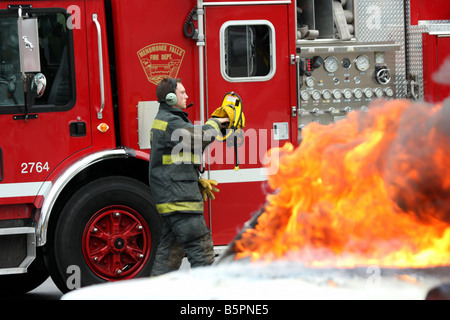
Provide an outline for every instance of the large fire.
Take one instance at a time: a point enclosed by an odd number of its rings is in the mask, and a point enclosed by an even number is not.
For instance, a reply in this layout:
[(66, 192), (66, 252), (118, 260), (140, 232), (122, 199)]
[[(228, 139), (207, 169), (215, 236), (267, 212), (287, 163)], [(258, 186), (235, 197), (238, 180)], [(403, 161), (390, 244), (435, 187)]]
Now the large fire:
[(268, 196), (268, 202), (255, 228), (246, 230), (235, 244), (237, 259), (251, 256), (251, 260), (295, 259), (310, 267), (352, 267), (372, 265), (397, 268), (414, 267), (448, 266), (450, 262), (450, 104), (438, 105), (418, 104), (403, 100), (373, 102), (369, 112), (356, 112), (349, 114), (347, 118), (327, 126), (311, 123), (303, 131), (303, 141), (296, 149), (290, 144), (272, 152), (280, 152), (278, 173), (269, 177), (269, 186), (277, 192)]

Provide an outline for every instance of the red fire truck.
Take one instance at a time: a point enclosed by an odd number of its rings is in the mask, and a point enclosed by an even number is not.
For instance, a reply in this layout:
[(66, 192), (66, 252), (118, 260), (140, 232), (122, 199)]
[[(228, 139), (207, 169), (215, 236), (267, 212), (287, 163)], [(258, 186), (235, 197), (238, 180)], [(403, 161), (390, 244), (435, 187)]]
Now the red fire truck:
[(379, 98), (407, 98), (440, 102), (448, 95), (448, 86), (434, 82), (431, 76), (444, 61), (450, 49), (450, 3), (440, 1), (398, 0), (348, 1), (318, 0), (179, 0), (165, 1), (113, 0), (11, 1), (0, 2), (0, 293), (25, 292), (35, 288), (50, 275), (61, 291), (97, 283), (149, 275), (159, 235), (159, 221), (148, 185), (149, 132), (158, 107), (154, 88), (166, 76), (182, 78), (193, 107), (188, 110), (192, 121), (201, 125), (222, 102), (226, 92), (239, 94), (246, 119), (244, 143), (238, 147), (239, 170), (235, 170), (233, 147), (220, 141), (213, 142), (205, 156), (205, 177), (218, 180), (221, 190), (216, 199), (205, 206), (205, 217), (212, 231), (215, 246), (226, 245), (247, 220), (263, 205), (269, 189), (266, 182), (266, 150), (289, 142), (295, 145), (301, 141), (301, 129), (310, 122), (327, 124), (345, 117), (348, 112), (370, 108), (370, 101)]

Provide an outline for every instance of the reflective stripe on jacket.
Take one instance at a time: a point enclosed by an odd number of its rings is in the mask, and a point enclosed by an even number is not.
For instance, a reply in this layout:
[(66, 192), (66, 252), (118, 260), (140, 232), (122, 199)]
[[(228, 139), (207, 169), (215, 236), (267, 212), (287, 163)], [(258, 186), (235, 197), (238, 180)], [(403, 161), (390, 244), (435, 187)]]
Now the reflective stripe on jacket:
[(214, 119), (210, 119), (202, 126), (193, 125), (185, 112), (177, 108), (161, 103), (150, 133), (151, 145), (149, 169), (149, 180), (152, 193), (158, 212), (163, 215), (178, 212), (203, 213), (203, 200), (198, 187), (199, 174), (197, 169), (200, 165), (203, 151), (214, 139), (220, 129), (220, 123)]

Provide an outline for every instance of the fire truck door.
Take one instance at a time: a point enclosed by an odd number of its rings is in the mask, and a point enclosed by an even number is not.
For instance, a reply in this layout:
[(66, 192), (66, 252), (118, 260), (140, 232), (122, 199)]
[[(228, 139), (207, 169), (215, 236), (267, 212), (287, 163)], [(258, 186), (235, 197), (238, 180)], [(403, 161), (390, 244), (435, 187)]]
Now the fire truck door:
[(424, 97), (426, 101), (435, 102), (443, 101), (450, 96), (450, 81), (448, 75), (448, 67), (450, 59), (450, 33), (445, 33), (433, 34), (427, 33), (423, 35), (423, 71), (424, 79), (423, 83), (424, 87)]
[[(437, 35), (437, 67), (438, 69), (443, 66), (442, 71), (441, 70), (442, 79), (440, 79), (440, 83), (438, 85), (438, 101), (442, 101), (449, 97), (450, 97), (450, 80), (449, 76), (443, 76), (445, 74), (448, 74), (448, 69), (450, 58), (450, 34), (444, 35)], [(444, 66), (448, 67), (443, 67)]]
[(290, 52), (288, 37), (288, 9), (286, 4), (272, 4), (264, 5), (260, 4), (237, 6), (229, 4), (205, 6), (206, 68), (206, 103), (207, 113), (204, 118), (209, 118), (212, 112), (221, 105), (225, 94), (229, 92), (235, 92), (241, 97), (243, 109), (246, 119), (244, 143), (238, 148), (239, 170), (235, 170), (234, 147), (222, 142), (214, 142), (209, 149), (210, 176), (219, 182), (220, 192), (211, 205), (210, 222), (215, 245), (226, 244), (232, 239), (238, 229), (265, 201), (265, 194), (263, 190), (267, 183), (264, 166), (267, 164), (265, 156), (268, 149), (282, 145), (295, 139), (291, 133), (291, 117), (290, 72), (295, 72), (295, 67), (290, 62)]
[[(71, 28), (68, 22), (71, 18), (63, 8), (55, 8), (57, 1), (43, 1), (30, 8), (25, 6), (23, 13), (24, 19), (37, 18), (37, 27), (38, 41), (30, 43), (27, 50), (39, 51), (40, 69), (26, 74), (29, 82), (24, 84), (19, 57), (19, 41), (23, 41), (18, 36), (18, 10), (6, 9), (6, 4), (0, 4), (0, 159), (1, 163), (0, 196), (0, 205), (26, 203), (32, 203), (50, 189), (51, 182), (46, 182), (47, 178), (57, 167), (60, 163), (75, 153), (91, 145), (90, 130), (88, 73), (81, 69), (87, 65), (86, 42), (86, 28)], [(84, 1), (75, 1), (76, 8), (82, 13), (84, 9)], [(35, 93), (45, 87), (41, 96)], [(77, 52), (76, 65), (73, 52)], [(34, 77), (39, 73), (47, 80), (41, 77)], [(37, 81), (32, 89), (31, 82)], [(81, 85), (75, 86), (75, 79)]]

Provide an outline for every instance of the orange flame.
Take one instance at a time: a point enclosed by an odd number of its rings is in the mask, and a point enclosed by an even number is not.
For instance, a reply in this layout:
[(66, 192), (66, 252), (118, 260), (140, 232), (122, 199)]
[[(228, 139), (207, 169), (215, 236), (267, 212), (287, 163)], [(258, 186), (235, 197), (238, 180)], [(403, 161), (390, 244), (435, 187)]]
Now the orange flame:
[(268, 202), (254, 229), (248, 229), (236, 243), (236, 259), (249, 257), (253, 260), (296, 259), (308, 266), (317, 267), (351, 267), (373, 265), (384, 267), (424, 267), (450, 265), (450, 124), (450, 106), (415, 104), (405, 100), (373, 102), (369, 112), (356, 112), (349, 114), (347, 118), (327, 126), (311, 123), (303, 131), (303, 142), (295, 150), (291, 143), (271, 152), (279, 152), (279, 172), (269, 177), (269, 186), (277, 192), (268, 196)]

